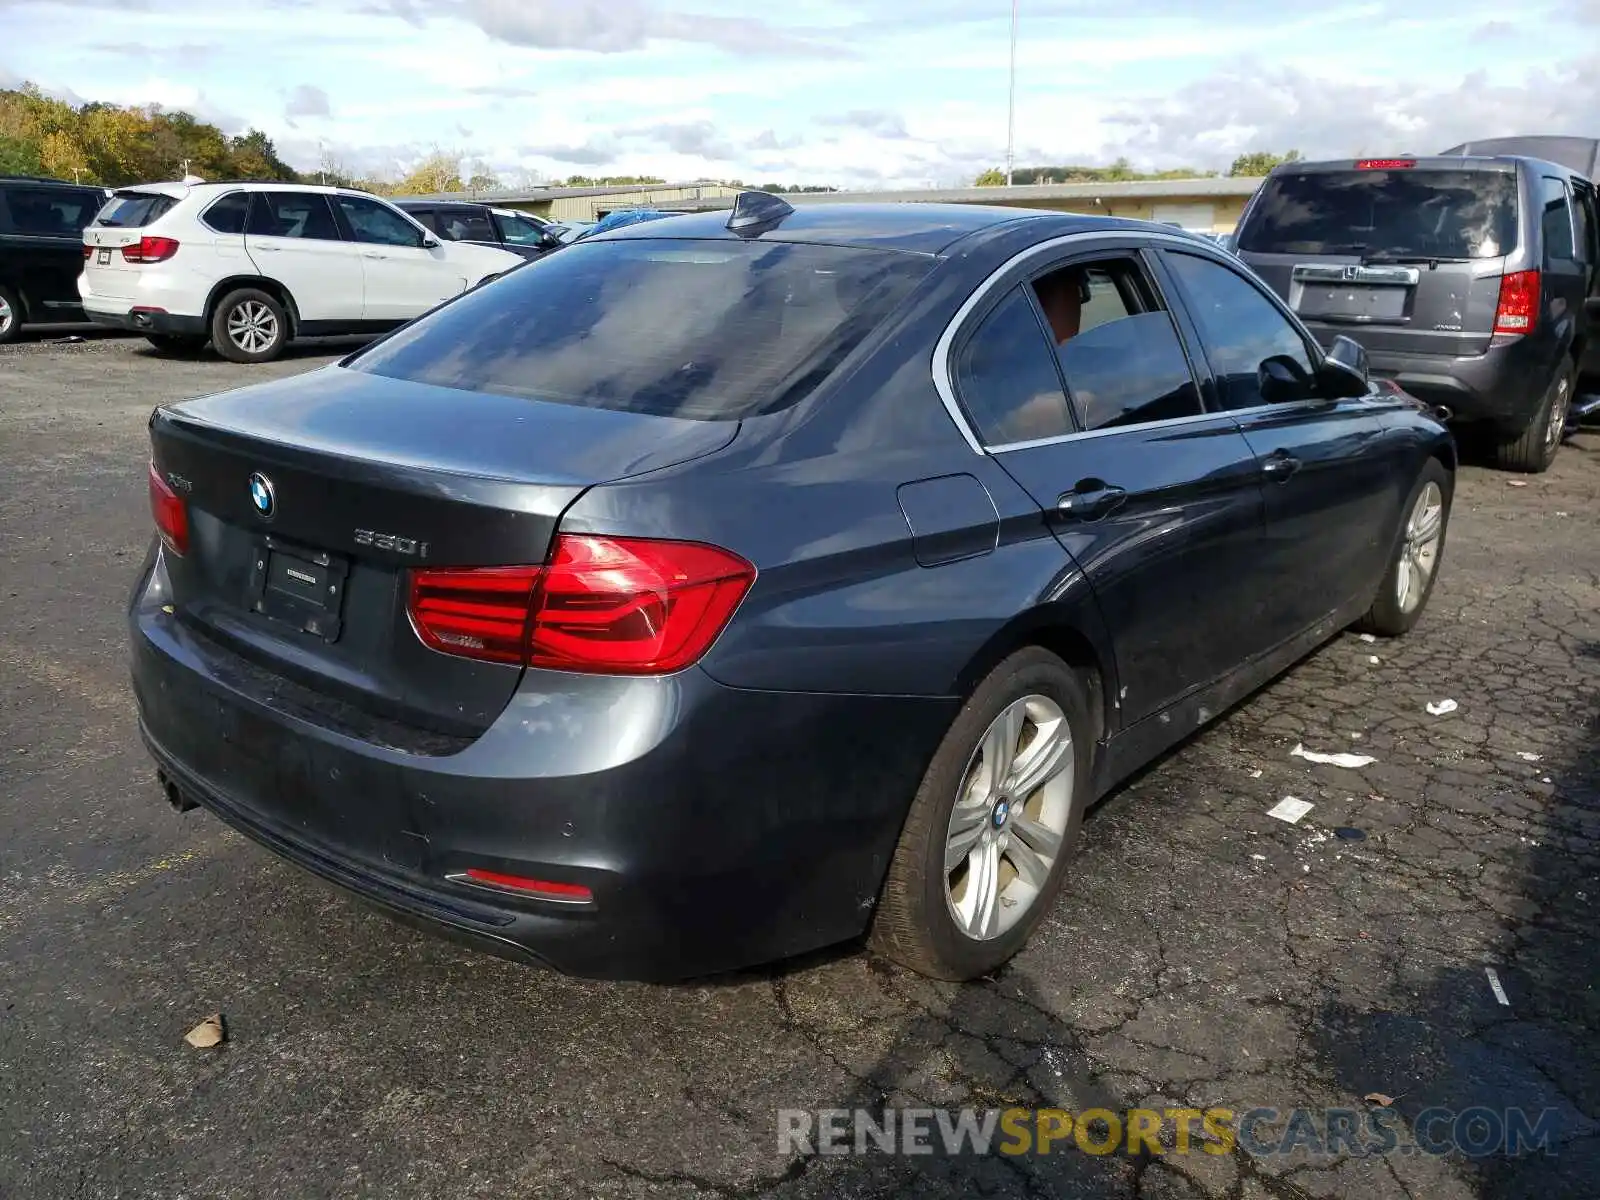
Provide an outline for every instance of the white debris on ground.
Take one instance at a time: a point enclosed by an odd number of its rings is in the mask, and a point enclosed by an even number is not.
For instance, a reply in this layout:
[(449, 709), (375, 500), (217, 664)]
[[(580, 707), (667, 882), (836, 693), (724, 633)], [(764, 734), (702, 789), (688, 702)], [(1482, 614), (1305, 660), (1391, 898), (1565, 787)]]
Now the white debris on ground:
[(1441, 716), (1457, 711), (1459, 706), (1455, 700), (1449, 698), (1436, 702), (1430, 702), (1426, 704), (1426, 711), (1433, 716)]
[(1315, 807), (1313, 803), (1294, 797), (1285, 797), (1276, 805), (1268, 811), (1267, 815), (1290, 824), (1296, 824)]
[(1329, 754), (1304, 750), (1303, 744), (1297, 743), (1290, 753), (1291, 757), (1298, 757), (1310, 762), (1336, 766), (1349, 769), (1355, 769), (1367, 766), (1377, 761), (1374, 757), (1343, 752)]

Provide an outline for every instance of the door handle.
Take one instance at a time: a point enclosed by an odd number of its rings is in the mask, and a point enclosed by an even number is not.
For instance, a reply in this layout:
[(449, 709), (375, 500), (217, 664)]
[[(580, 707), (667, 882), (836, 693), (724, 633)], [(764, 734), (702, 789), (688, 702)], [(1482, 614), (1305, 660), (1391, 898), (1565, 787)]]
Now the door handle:
[(281, 248), (275, 245), (258, 243), (249, 245), (249, 249), (254, 252), (279, 252)]
[(1123, 488), (1105, 484), (1097, 480), (1086, 480), (1080, 482), (1074, 490), (1064, 493), (1058, 498), (1057, 510), (1060, 515), (1070, 518), (1090, 520), (1107, 515), (1125, 501), (1127, 493)]
[(388, 257), (378, 252), (363, 252), (362, 257), (369, 259), (382, 259)]
[(1285, 481), (1297, 472), (1302, 464), (1300, 458), (1281, 450), (1263, 460), (1261, 467), (1262, 474), (1278, 482)]

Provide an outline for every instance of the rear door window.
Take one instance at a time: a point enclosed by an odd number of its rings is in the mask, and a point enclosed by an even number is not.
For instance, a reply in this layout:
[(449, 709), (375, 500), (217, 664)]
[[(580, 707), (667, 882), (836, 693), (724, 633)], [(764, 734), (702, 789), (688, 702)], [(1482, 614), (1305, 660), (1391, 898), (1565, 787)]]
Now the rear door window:
[(962, 402), (985, 444), (993, 447), (1063, 436), (1076, 428), (1044, 328), (1022, 285), (1012, 290), (979, 325), (958, 356), (955, 375)]
[(258, 192), (248, 218), (247, 237), (274, 237), (337, 241), (342, 240), (332, 211), (324, 194), (273, 190)]
[(151, 224), (177, 204), (177, 198), (160, 193), (123, 190), (115, 193), (103, 206), (94, 221), (95, 225), (120, 228), (140, 228)]
[[(1305, 341), (1283, 313), (1254, 285), (1237, 272), (1202, 256), (1175, 251), (1163, 251), (1163, 257), (1182, 289), (1190, 315), (1197, 326), (1216, 382), (1222, 407), (1231, 410), (1253, 408), (1263, 404), (1300, 401), (1316, 396), (1314, 363)], [(1303, 387), (1285, 395), (1281, 391), (1269, 401), (1262, 394), (1262, 363), (1277, 358), (1291, 376), (1303, 381)]]
[(1073, 406), (1083, 429), (1092, 430), (1196, 416), (1203, 411), (1200, 394), (1170, 314), (1161, 305), (1134, 259), (1126, 257), (1095, 262), (1068, 264), (1035, 280), (1033, 287), (1056, 347), (1055, 352)]
[(498, 242), (498, 237), (487, 212), (471, 210), (442, 210), (437, 215), (435, 227), (441, 235), (452, 240)]
[(1576, 260), (1571, 206), (1564, 180), (1552, 177), (1541, 177), (1540, 185), (1541, 228), (1546, 262), (1571, 262)]
[(1238, 250), (1248, 253), (1363, 256), (1374, 261), (1396, 256), (1477, 259), (1500, 257), (1515, 249), (1517, 238), (1517, 183), (1513, 171), (1394, 168), (1304, 172), (1273, 175), (1265, 182), (1238, 239)]
[(889, 316), (934, 263), (929, 257), (892, 251), (776, 242), (629, 239), (581, 243), (506, 274), (493, 287), (469, 292), (347, 360), (355, 370), (458, 389), (514, 395), (561, 403), (706, 420), (732, 420), (785, 407), (816, 388), (860, 342)]
[(26, 235), (78, 239), (95, 214), (96, 199), (92, 193), (67, 189), (33, 188), (24, 186), (7, 188), (7, 196), (13, 227), (17, 233)]

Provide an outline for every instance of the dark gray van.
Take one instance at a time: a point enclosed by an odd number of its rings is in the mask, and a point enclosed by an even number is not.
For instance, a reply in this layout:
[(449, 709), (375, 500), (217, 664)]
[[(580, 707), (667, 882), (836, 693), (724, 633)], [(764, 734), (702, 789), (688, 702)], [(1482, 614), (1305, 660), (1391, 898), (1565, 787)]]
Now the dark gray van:
[(1586, 303), (1595, 293), (1600, 250), (1594, 186), (1581, 171), (1551, 160), (1504, 153), (1481, 154), (1476, 143), (1439, 156), (1291, 163), (1275, 168), (1248, 205), (1238, 227), (1236, 253), (1296, 310), (1325, 347), (1342, 333), (1364, 344), (1373, 375), (1393, 379), (1412, 394), (1448, 410), (1452, 421), (1487, 434), (1502, 467), (1534, 473), (1548, 469), (1561, 443), (1594, 327)]

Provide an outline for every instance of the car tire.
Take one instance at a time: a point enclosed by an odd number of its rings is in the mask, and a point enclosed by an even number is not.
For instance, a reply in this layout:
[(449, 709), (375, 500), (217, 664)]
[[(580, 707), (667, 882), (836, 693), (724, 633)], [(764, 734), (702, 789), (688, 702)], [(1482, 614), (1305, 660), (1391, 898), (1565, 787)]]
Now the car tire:
[(164, 355), (183, 355), (197, 353), (205, 344), (206, 338), (195, 336), (164, 334), (145, 334), (145, 338), (155, 351)]
[(1442, 562), (1453, 496), (1453, 474), (1439, 461), (1430, 457), (1409, 493), (1388, 565), (1371, 608), (1357, 624), (1359, 631), (1387, 637), (1403, 636), (1418, 622), (1429, 601)]
[(211, 341), (218, 353), (227, 360), (243, 363), (259, 363), (278, 358), (288, 341), (289, 321), (284, 306), (270, 294), (256, 288), (245, 288), (228, 293), (217, 306), (211, 321)]
[[(944, 980), (967, 980), (993, 973), (1021, 948), (1050, 907), (1062, 885), (1088, 799), (1093, 739), (1087, 686), (1075, 670), (1041, 647), (1027, 647), (1004, 660), (985, 677), (959, 712), (932, 759), (911, 806), (887, 874), (869, 935), (870, 948), (913, 971)], [(1042, 773), (1044, 762), (1028, 755), (1058, 755), (1056, 771), (1029, 792), (1016, 773)], [(991, 761), (1005, 764), (996, 789), (986, 750), (997, 750)]]
[(1561, 367), (1547, 389), (1527, 427), (1514, 437), (1499, 442), (1494, 449), (1495, 464), (1504, 469), (1526, 473), (1542, 473), (1550, 467), (1566, 434), (1566, 426), (1577, 375), (1576, 364), (1565, 358)]
[(14, 290), (0, 285), (0, 344), (10, 343), (20, 337), (23, 320), (23, 309), (20, 298)]

